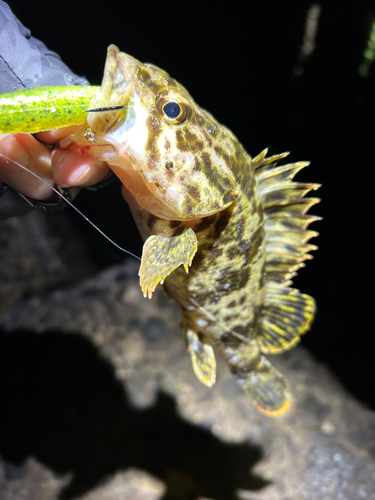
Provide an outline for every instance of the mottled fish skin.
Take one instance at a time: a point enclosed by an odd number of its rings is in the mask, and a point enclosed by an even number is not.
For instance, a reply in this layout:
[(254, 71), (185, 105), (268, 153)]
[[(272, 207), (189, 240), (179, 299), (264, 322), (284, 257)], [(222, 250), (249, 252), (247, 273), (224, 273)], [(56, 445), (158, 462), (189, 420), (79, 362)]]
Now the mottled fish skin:
[[(263, 220), (260, 198), (256, 190), (255, 176), (251, 174), (251, 158), (231, 133), (221, 126), (221, 133), (217, 134), (217, 143), (205, 147), (205, 156), (213, 163), (219, 155), (226, 163), (231, 165), (239, 188), (237, 199), (231, 206), (217, 214), (202, 219), (192, 226), (198, 237), (198, 250), (188, 274), (180, 267), (168, 277), (165, 283), (166, 292), (179, 303), (182, 309), (183, 319), (197, 331), (209, 338), (226, 358), (232, 370), (239, 375), (243, 368), (247, 370), (258, 361), (259, 350), (248, 341), (257, 338), (257, 321), (263, 300), (265, 253)], [(252, 354), (239, 366), (240, 360), (234, 354), (239, 345), (244, 344), (251, 346)], [(215, 150), (215, 159), (210, 153)]]
[[(306, 231), (307, 225), (315, 219), (304, 214), (315, 201), (302, 198), (310, 190), (319, 186), (291, 183), (294, 174), (308, 164), (303, 163), (274, 168), (282, 155), (268, 159), (263, 153), (253, 160), (234, 135), (195, 103), (185, 88), (157, 67), (142, 63), (110, 46), (101, 95), (93, 102), (93, 107), (126, 105), (126, 109), (104, 115), (90, 114), (86, 124), (79, 133), (62, 145), (107, 162), (125, 185), (124, 193), (140, 231), (146, 241), (141, 269), (141, 284), (145, 274), (161, 270), (161, 276), (143, 287), (150, 298), (157, 283), (164, 283), (165, 292), (178, 302), (182, 310), (182, 323), (197, 376), (210, 387), (215, 380), (215, 361), (211, 345), (222, 355), (242, 386), (252, 397), (257, 407), (267, 415), (278, 414), (290, 405), (291, 395), (287, 381), (260, 352), (276, 353), (292, 347), (309, 327), (315, 311), (314, 299), (289, 287), (294, 270), (302, 266), (308, 251), (316, 249), (305, 242), (317, 233)], [(171, 102), (178, 103), (182, 111), (178, 118), (167, 116), (165, 105)], [(271, 262), (267, 262), (267, 245), (273, 248)], [(177, 251), (187, 255), (184, 261), (176, 257)], [(197, 250), (193, 241), (196, 236)], [(92, 144), (87, 154), (87, 145)], [(292, 236), (294, 245), (289, 244)]]

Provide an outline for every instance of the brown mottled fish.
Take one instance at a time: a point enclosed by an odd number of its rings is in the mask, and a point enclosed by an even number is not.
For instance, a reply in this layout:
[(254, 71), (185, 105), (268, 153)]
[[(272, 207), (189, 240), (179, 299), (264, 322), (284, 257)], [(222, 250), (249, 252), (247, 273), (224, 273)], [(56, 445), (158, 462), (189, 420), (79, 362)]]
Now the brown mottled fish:
[(145, 297), (151, 297), (157, 285), (164, 283), (164, 290), (179, 303), (182, 311), (182, 324), (186, 343), (197, 378), (209, 387), (215, 383), (216, 367), (214, 349), (222, 356), (246, 393), (250, 395), (258, 409), (267, 415), (275, 415), (285, 410), (291, 402), (290, 386), (283, 375), (272, 366), (264, 354), (277, 354), (293, 347), (310, 327), (315, 311), (315, 302), (312, 298), (291, 287), (291, 280), (316, 247), (307, 242), (318, 233), (306, 229), (317, 217), (305, 214), (319, 199), (303, 197), (311, 190), (317, 189), (318, 185), (291, 181), (296, 173), (309, 164), (302, 161), (277, 167), (278, 161), (286, 157), (287, 153), (266, 157), (266, 150), (254, 158), (249, 155), (234, 135), (194, 102), (186, 89), (162, 70), (150, 64), (143, 64), (112, 46), (109, 50), (101, 89), (90, 108), (121, 107), (114, 110), (88, 114), (86, 123), (76, 135), (64, 141), (62, 145), (94, 159), (106, 160), (124, 185), (124, 194), (145, 242), (139, 274), (141, 287)]

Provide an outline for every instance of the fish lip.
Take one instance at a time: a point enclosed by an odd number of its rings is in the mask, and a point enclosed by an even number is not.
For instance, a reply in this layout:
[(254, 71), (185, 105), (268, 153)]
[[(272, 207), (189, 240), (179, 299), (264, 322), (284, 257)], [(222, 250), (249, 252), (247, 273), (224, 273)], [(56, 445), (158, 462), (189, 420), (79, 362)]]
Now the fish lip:
[(125, 107), (125, 109), (106, 110), (102, 112), (89, 112), (87, 118), (87, 124), (93, 130), (96, 135), (102, 136), (108, 133), (115, 128), (120, 120), (125, 122), (127, 115), (126, 105), (128, 106), (135, 83), (139, 62), (133, 57), (122, 52), (115, 46), (111, 45), (108, 49), (108, 53), (101, 89), (91, 105), (92, 109), (98, 108)]

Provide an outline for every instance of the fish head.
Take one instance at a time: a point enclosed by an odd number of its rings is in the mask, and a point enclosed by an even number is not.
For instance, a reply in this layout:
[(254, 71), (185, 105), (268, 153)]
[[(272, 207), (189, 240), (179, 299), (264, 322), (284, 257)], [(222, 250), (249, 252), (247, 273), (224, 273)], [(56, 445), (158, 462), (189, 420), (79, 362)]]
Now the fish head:
[(228, 158), (218, 153), (217, 148), (223, 135), (229, 132), (210, 115), (195, 103), (185, 88), (161, 69), (151, 64), (143, 64), (112, 46), (109, 49), (101, 91), (92, 107), (125, 106), (125, 109), (88, 114), (87, 124), (100, 144), (106, 144), (111, 147), (102, 148), (102, 160), (106, 161), (137, 201), (140, 206), (159, 217), (172, 220), (193, 220), (213, 214), (226, 208), (237, 198), (235, 179)]

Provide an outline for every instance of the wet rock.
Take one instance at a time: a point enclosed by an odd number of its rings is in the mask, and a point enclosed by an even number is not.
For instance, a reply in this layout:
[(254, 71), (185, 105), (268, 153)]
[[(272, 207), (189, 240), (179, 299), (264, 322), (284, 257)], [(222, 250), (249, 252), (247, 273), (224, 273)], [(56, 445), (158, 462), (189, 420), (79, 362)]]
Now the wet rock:
[(36, 210), (23, 217), (12, 218), (0, 224), (0, 312), (7, 310), (15, 301), (22, 297), (44, 292), (65, 284), (78, 281), (93, 274), (94, 268), (87, 255), (81, 240), (76, 235), (65, 214), (56, 212), (47, 215), (38, 210)]
[[(46, 500), (80, 498), (84, 500), (131, 499), (300, 500), (375, 499), (375, 415), (361, 406), (347, 394), (336, 380), (300, 346), (281, 356), (274, 357), (273, 362), (289, 379), (294, 389), (295, 399), (292, 410), (285, 417), (273, 420), (260, 415), (249, 400), (244, 396), (222, 362), (218, 361), (218, 381), (212, 391), (199, 383), (194, 376), (178, 325), (180, 315), (178, 306), (160, 292), (151, 300), (143, 299), (138, 283), (136, 262), (128, 261), (81, 283), (18, 301), (0, 316), (0, 452), (3, 459), (0, 465), (0, 500)], [(324, 332), (313, 331), (309, 334), (324, 336)]]
[[(334, 500), (375, 499), (375, 415), (353, 400), (327, 370), (300, 347), (272, 360), (290, 380), (296, 396), (293, 408), (285, 417), (274, 420), (261, 416), (241, 391), (223, 363), (218, 359), (218, 381), (212, 391), (199, 383), (194, 376), (179, 327), (180, 313), (178, 306), (158, 291), (152, 300), (144, 299), (139, 288), (136, 262), (130, 261), (88, 278), (94, 271), (79, 239), (61, 214), (56, 214), (59, 230), (40, 213), (35, 212), (22, 219), (14, 219), (0, 225), (0, 407), (0, 500), (50, 500), (79, 498), (83, 500), (161, 500), (205, 499), (226, 500)], [(310, 334), (324, 338), (324, 333), (313, 329)]]

